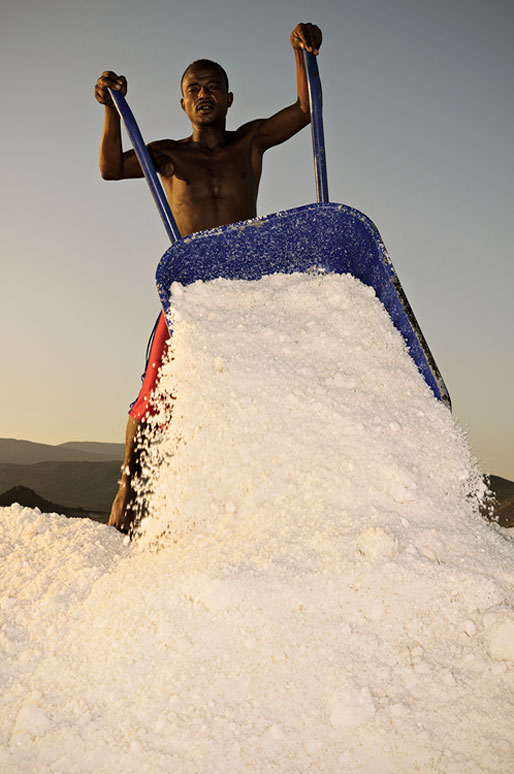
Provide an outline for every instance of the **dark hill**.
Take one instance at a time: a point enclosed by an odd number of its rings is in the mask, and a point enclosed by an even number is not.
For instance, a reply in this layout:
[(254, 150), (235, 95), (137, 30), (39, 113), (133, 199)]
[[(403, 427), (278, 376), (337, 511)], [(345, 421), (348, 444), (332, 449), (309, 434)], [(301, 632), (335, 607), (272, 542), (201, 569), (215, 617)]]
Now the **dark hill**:
[(0, 464), (0, 493), (17, 486), (24, 486), (37, 492), (45, 499), (52, 503), (58, 503), (69, 508), (81, 508), (98, 512), (109, 512), (115, 494), (120, 473), (120, 463), (112, 461), (104, 462), (61, 462), (49, 461), (30, 465), (10, 464)]
[(17, 503), (22, 506), (34, 509), (37, 508), (43, 513), (55, 513), (71, 517), (88, 517), (101, 522), (106, 523), (108, 519), (108, 513), (96, 513), (78, 508), (76, 509), (71, 508), (51, 502), (40, 496), (32, 489), (22, 486), (16, 486), (5, 492), (0, 495), (0, 507), (5, 507)]
[(16, 486), (7, 491), (0, 494), (0, 507), (9, 506), (15, 502), (26, 507), (37, 508), (44, 512), (54, 512), (58, 513), (59, 506), (41, 497), (31, 489), (21, 486)]

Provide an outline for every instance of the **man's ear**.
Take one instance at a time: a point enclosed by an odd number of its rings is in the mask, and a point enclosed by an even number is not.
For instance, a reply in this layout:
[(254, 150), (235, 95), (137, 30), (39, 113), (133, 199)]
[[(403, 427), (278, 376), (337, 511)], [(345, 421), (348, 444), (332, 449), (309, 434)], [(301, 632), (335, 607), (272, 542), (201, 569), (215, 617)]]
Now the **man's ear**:
[(184, 112), (185, 110), (185, 103), (183, 98), (181, 98), (180, 101), (181, 106), (183, 110)]
[(232, 92), (228, 92), (227, 97), (227, 106), (229, 107), (232, 105), (234, 97)]

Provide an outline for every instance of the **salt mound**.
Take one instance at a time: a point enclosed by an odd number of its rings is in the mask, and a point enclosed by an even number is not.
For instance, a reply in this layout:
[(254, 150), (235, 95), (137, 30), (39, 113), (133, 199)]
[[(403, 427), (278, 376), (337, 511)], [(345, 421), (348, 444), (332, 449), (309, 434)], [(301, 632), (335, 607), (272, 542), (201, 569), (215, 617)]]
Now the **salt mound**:
[(220, 281), (173, 289), (175, 316), (174, 350), (161, 382), (167, 396), (147, 458), (145, 492), (151, 515), (141, 523), (137, 543), (130, 546), (105, 526), (49, 517), (18, 507), (1, 509), (3, 574), (0, 598), (4, 653), (0, 698), (0, 771), (193, 773), (212, 774), (239, 772), (449, 773), (514, 771), (514, 733), (512, 728), (514, 596), (513, 544), (509, 532), (482, 521), (477, 509), (484, 490), (479, 471), (448, 411), (431, 396), (375, 295), (351, 277), (313, 276), (270, 277), (255, 283)]
[[(385, 520), (397, 529), (402, 542), (416, 538), (420, 551), (442, 558), (446, 550), (446, 534), (469, 529), (468, 518), (483, 495), (484, 484), (463, 436), (445, 407), (434, 399), (373, 290), (349, 275), (272, 275), (257, 282), (218, 280), (186, 287), (173, 284), (174, 352), (162, 375), (162, 414), (155, 419), (157, 432), (173, 418), (160, 443), (153, 443), (147, 462), (145, 491), (151, 516), (142, 523), (141, 544), (147, 547), (155, 540), (218, 537), (232, 555), (234, 541), (248, 557), (262, 549), (268, 560), (275, 551), (288, 557), (298, 546), (323, 562), (323, 552), (346, 551), (349, 534)], [(424, 535), (428, 527), (437, 528), (439, 537)], [(410, 531), (401, 525), (402, 518), (412, 522)]]

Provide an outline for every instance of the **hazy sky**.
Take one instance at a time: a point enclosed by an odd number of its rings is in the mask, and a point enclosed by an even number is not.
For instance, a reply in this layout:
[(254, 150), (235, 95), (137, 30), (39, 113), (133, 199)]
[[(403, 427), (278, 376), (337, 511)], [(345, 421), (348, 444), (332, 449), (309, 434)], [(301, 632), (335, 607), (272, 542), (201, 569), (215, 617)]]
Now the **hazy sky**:
[[(244, 0), (88, 0), (18, 0), (2, 8), (0, 51), (2, 74), (1, 294), (3, 373), (1, 381), (0, 435), (56, 444), (69, 440), (122, 441), (128, 404), (137, 394), (147, 338), (159, 308), (154, 283), (155, 267), (167, 247), (167, 238), (144, 181), (103, 182), (96, 162), (103, 110), (93, 99), (93, 82), (105, 68), (126, 74), (129, 82), (128, 98), (146, 140), (187, 136), (190, 127), (179, 105), (178, 80), (186, 65), (202, 55), (220, 61), (227, 69), (235, 99), (227, 125), (231, 129), (252, 118), (268, 116), (295, 99), (294, 59), (287, 39), (297, 21), (314, 21), (322, 27), (325, 39), (319, 62), (323, 85), (330, 199), (362, 209), (376, 224), (452, 397), (455, 415), (466, 428), (483, 470), (514, 479), (514, 387), (512, 226), (514, 209), (514, 6), (511, 0), (436, 0), (430, 3), (410, 0), (293, 0), (248, 2)], [(315, 199), (309, 129), (266, 155), (260, 196), (259, 215), (304, 204)]]

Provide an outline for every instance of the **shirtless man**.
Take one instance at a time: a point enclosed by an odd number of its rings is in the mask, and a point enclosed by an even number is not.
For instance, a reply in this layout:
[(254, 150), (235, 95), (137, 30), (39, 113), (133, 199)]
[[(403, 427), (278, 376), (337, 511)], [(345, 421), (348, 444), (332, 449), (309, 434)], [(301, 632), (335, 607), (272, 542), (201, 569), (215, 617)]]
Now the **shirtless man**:
[[(233, 101), (225, 71), (217, 64), (208, 60), (199, 60), (188, 67), (181, 80), (182, 97), (180, 103), (192, 125), (192, 135), (181, 140), (163, 140), (152, 142), (147, 146), (155, 167), (161, 178), (173, 214), (182, 235), (256, 217), (257, 194), (261, 173), (263, 152), (287, 140), (310, 122), (307, 80), (302, 48), (317, 55), (323, 38), (318, 26), (309, 23), (297, 25), (291, 34), (290, 40), (295, 55), (298, 98), (295, 102), (269, 118), (250, 121), (235, 131), (226, 131), (226, 114)], [(137, 437), (146, 417), (153, 410), (148, 399), (155, 383), (168, 333), (162, 313), (158, 323), (141, 391), (129, 414), (121, 481), (110, 515), (109, 524), (127, 533), (135, 517), (134, 502), (135, 496), (131, 483), (138, 470)], [(105, 117), (100, 149), (100, 168), (103, 179), (114, 180), (143, 177), (143, 173), (133, 150), (123, 152), (119, 117), (108, 92), (109, 87), (127, 93), (126, 78), (107, 70), (98, 79), (95, 90), (96, 99), (105, 106)]]

